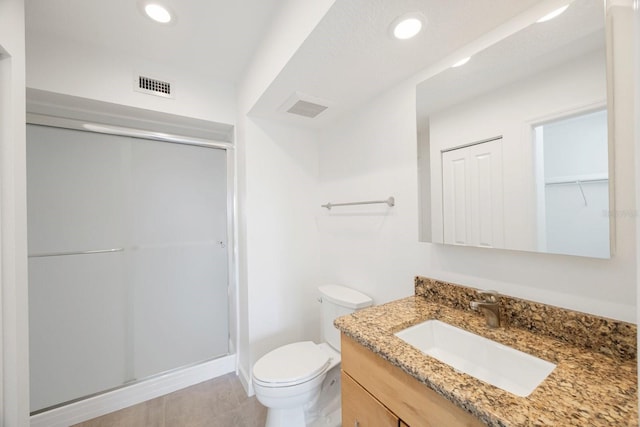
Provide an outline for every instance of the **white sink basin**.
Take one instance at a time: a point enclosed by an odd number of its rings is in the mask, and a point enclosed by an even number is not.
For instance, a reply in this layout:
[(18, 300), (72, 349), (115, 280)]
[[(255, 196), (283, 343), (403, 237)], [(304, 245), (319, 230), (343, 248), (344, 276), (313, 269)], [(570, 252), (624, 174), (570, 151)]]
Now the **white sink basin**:
[(398, 332), (395, 335), (420, 351), (451, 366), (455, 369), (521, 397), (526, 397), (555, 369), (556, 365), (552, 363), (466, 331), (437, 320), (429, 320)]

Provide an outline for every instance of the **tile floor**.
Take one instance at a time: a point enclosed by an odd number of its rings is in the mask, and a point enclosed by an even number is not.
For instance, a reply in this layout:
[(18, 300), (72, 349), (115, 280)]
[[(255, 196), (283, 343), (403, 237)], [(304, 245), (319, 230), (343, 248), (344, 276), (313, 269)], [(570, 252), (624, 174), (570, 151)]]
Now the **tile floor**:
[(266, 409), (253, 397), (247, 397), (243, 388), (235, 374), (231, 373), (137, 405), (78, 424), (72, 427), (263, 427), (266, 419)]

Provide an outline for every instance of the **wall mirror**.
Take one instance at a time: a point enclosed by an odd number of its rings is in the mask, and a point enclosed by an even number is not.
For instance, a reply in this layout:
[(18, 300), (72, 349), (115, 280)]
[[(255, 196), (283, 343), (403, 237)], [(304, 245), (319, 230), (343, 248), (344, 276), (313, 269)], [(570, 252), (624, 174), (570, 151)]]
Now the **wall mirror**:
[(534, 23), (472, 56), (465, 65), (448, 69), (417, 85), (418, 160), (420, 201), (420, 240), (437, 243), (563, 254), (601, 258), (610, 258), (610, 153), (606, 96), (605, 15), (603, 0), (574, 0), (561, 15), (549, 21)]

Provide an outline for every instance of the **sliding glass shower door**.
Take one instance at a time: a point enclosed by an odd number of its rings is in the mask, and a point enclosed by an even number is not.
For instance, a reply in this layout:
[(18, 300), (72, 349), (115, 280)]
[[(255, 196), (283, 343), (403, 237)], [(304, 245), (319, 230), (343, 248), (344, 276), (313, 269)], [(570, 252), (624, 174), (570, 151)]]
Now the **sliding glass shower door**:
[(29, 125), (27, 131), (29, 267), (31, 410), (35, 412), (171, 370), (228, 354), (228, 327), (227, 178), (225, 150), (177, 144), (34, 125)]

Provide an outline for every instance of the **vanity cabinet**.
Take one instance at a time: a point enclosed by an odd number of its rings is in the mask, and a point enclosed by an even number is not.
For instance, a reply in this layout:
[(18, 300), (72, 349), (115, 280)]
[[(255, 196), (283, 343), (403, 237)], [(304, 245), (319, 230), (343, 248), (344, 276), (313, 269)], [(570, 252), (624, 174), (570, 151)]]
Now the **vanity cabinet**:
[(343, 427), (384, 427), (388, 426), (409, 427), (477, 427), (486, 425), (478, 419), (441, 396), (400, 369), (343, 334), (341, 341), (342, 373), (342, 407)]
[(398, 427), (400, 421), (398, 417), (390, 411), (369, 393), (347, 374), (343, 370), (342, 375), (342, 397), (343, 401), (342, 418), (342, 425), (348, 427), (370, 427), (374, 426), (385, 427)]

